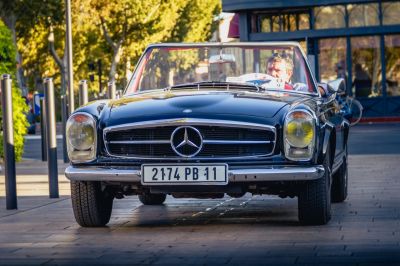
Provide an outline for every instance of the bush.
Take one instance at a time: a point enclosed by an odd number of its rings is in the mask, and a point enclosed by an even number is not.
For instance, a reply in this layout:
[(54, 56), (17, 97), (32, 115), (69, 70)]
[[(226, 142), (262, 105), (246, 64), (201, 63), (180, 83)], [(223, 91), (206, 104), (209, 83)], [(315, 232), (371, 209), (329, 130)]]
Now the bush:
[[(16, 54), (14, 45), (13, 45), (11, 33), (0, 19), (0, 75), (5, 74), (11, 74), (13, 78), (12, 102), (13, 106), (13, 116), (14, 138), (15, 151), (17, 162), (22, 158), (24, 142), (24, 136), (27, 132), (28, 123), (26, 118), (26, 114), (29, 110), (28, 105), (27, 107), (25, 100), (21, 96), (21, 91), (16, 87), (15, 77), (16, 69), (15, 54)], [(2, 159), (4, 155), (3, 144), (3, 132), (1, 129), (0, 136), (0, 156)], [(2, 111), (0, 105), (0, 119), (2, 116)]]

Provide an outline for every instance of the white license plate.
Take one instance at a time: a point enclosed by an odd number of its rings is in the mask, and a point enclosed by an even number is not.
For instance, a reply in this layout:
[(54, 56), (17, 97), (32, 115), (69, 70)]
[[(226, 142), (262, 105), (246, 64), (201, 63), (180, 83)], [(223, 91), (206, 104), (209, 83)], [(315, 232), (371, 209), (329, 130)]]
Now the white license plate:
[(143, 164), (141, 170), (142, 176), (141, 178), (142, 184), (149, 185), (151, 184), (156, 185), (188, 185), (192, 184), (207, 185), (223, 185), (227, 184), (227, 164), (152, 164)]

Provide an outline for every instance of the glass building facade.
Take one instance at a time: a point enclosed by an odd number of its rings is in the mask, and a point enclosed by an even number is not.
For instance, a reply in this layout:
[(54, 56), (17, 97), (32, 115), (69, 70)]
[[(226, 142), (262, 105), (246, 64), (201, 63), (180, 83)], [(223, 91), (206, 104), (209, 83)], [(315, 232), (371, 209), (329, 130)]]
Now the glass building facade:
[(304, 0), (293, 1), (251, 0), (222, 0), (223, 11), (239, 13), (239, 33), (241, 41), (278, 41), (291, 40), (300, 42), (313, 62), (316, 77), (319, 81), (323, 82), (341, 77), (346, 79), (348, 94), (360, 100), (364, 107), (364, 116), (369, 117), (383, 117), (400, 116), (400, 1), (363, 1), (355, 0), (351, 1), (325, 0), (318, 1)]

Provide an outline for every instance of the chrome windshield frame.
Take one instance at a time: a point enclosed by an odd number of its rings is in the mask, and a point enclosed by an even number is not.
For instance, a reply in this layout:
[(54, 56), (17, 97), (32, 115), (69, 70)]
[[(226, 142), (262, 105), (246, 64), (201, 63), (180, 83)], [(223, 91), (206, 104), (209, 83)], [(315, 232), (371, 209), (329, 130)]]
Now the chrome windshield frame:
[(149, 45), (144, 51), (138, 61), (130, 79), (126, 86), (124, 90), (123, 96), (130, 96), (135, 95), (144, 92), (138, 91), (131, 93), (127, 93), (128, 89), (131, 85), (140, 70), (139, 69), (143, 61), (150, 51), (156, 48), (200, 48), (208, 47), (213, 48), (226, 48), (233, 47), (244, 48), (248, 47), (250, 48), (265, 47), (265, 48), (278, 46), (279, 47), (297, 48), (303, 58), (307, 72), (311, 79), (311, 82), (314, 87), (315, 92), (311, 93), (304, 92), (304, 94), (322, 97), (318, 89), (317, 83), (305, 54), (298, 42), (293, 42), (287, 41), (289, 42), (234, 42), (224, 43), (220, 42), (208, 43), (158, 43)]

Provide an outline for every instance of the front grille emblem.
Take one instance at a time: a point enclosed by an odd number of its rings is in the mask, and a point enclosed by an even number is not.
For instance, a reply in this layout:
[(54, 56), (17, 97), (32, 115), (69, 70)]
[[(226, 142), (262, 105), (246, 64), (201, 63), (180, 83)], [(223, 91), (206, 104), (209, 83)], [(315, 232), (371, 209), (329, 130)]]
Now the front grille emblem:
[(203, 140), (200, 132), (196, 128), (189, 126), (182, 126), (175, 129), (171, 135), (171, 146), (175, 153), (180, 156), (189, 158), (197, 155), (201, 151), (203, 144)]

